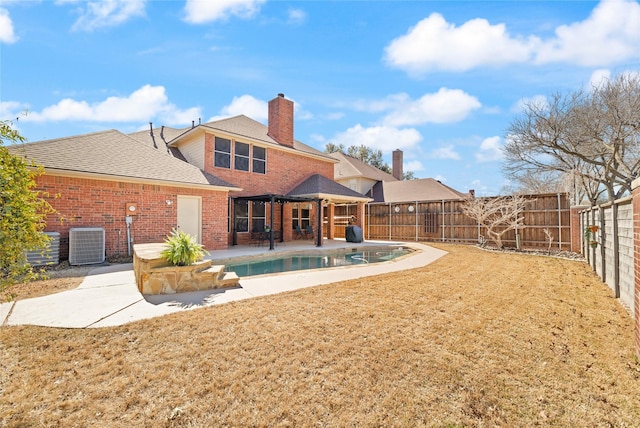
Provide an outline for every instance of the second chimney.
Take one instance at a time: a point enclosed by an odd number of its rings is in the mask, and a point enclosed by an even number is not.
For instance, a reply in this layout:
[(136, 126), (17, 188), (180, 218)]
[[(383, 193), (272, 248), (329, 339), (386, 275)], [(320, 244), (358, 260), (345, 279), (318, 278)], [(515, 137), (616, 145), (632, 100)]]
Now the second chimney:
[(397, 149), (392, 152), (392, 174), (395, 178), (399, 180), (403, 180), (403, 151), (398, 149)]
[(280, 93), (277, 97), (268, 102), (268, 136), (272, 138), (280, 144), (289, 147), (293, 147), (294, 137), (294, 116), (293, 118), (294, 105), (293, 101), (284, 98), (284, 94)]

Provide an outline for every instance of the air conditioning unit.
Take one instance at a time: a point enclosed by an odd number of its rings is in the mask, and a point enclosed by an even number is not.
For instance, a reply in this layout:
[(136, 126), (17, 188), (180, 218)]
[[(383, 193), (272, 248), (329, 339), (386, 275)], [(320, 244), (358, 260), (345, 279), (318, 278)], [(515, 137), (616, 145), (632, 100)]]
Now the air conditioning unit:
[(87, 227), (83, 228), (71, 228), (69, 231), (69, 261), (70, 265), (98, 264), (105, 261), (105, 232), (104, 228), (92, 227)]
[(27, 260), (31, 266), (55, 265), (59, 263), (60, 233), (56, 232), (44, 232), (50, 239), (49, 244), (44, 248), (36, 249), (26, 252), (26, 256)]

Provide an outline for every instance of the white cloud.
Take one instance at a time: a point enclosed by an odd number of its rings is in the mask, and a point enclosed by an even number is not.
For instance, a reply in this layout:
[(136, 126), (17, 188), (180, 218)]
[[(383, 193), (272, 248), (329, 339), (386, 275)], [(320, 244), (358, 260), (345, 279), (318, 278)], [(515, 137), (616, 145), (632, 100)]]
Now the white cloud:
[(187, 0), (184, 10), (185, 12), (185, 21), (194, 24), (199, 24), (227, 19), (231, 16), (235, 16), (242, 19), (249, 19), (256, 15), (260, 9), (261, 4), (266, 0)]
[(478, 152), (476, 152), (475, 157), (478, 162), (492, 162), (501, 160), (503, 156), (501, 139), (499, 136), (495, 136), (484, 139), (481, 143)]
[(9, 44), (15, 43), (18, 39), (14, 32), (13, 22), (12, 21), (8, 11), (4, 8), (0, 8), (0, 43), (4, 43)]
[[(90, 32), (99, 28), (116, 26), (123, 23), (136, 16), (144, 16), (145, 12), (146, 0), (98, 0), (87, 2), (84, 8), (79, 8), (80, 16), (72, 26), (72, 30), (77, 31), (86, 31)], [(76, 2), (57, 2), (60, 4), (74, 3)]]
[(244, 95), (233, 98), (230, 104), (222, 108), (219, 115), (212, 117), (207, 121), (213, 121), (243, 114), (257, 121), (266, 122), (268, 118), (268, 103), (262, 100), (260, 100), (250, 95)]
[(28, 105), (19, 102), (11, 101), (0, 101), (0, 120), (12, 120), (18, 117), (28, 111)]
[(287, 22), (290, 24), (294, 25), (298, 25), (303, 24), (306, 20), (307, 16), (305, 11), (301, 9), (290, 8), (288, 12), (288, 18)]
[(536, 38), (512, 38), (507, 32), (504, 24), (491, 25), (486, 19), (475, 19), (468, 21), (459, 27), (447, 22), (441, 14), (433, 13), (413, 27), (404, 35), (393, 40), (385, 49), (385, 60), (390, 65), (414, 73), (421, 73), (434, 70), (463, 71), (486, 65), (501, 65), (510, 63), (527, 61), (530, 57), (533, 46), (539, 42)]
[(472, 111), (480, 108), (481, 104), (478, 99), (458, 89), (441, 88), (437, 93), (423, 95), (420, 99), (413, 101), (406, 99), (396, 107), (396, 110), (387, 115), (383, 120), (384, 124), (391, 126), (416, 125), (427, 123), (449, 123), (461, 121), (467, 117)]
[(416, 129), (399, 129), (394, 127), (382, 126), (378, 126), (365, 128), (358, 124), (353, 127), (343, 132), (336, 134), (329, 142), (338, 145), (342, 144), (346, 147), (354, 145), (364, 145), (373, 149), (378, 149), (384, 152), (389, 152), (394, 149), (405, 149), (414, 146), (422, 140), (421, 134)]
[(419, 171), (423, 171), (425, 170), (424, 166), (420, 161), (416, 160), (411, 160), (413, 161), (404, 162), (403, 165), (403, 171), (408, 172), (406, 171), (411, 171), (415, 173)]
[(593, 72), (590, 77), (588, 85), (586, 89), (590, 91), (594, 88), (598, 88), (604, 83), (610, 80), (611, 76), (611, 71), (607, 69), (598, 69)]
[(58, 121), (122, 122), (133, 122), (148, 121), (157, 117), (161, 122), (171, 125), (187, 123), (201, 116), (200, 107), (195, 107), (184, 110), (180, 110), (173, 104), (169, 102), (163, 86), (157, 86), (145, 85), (128, 96), (124, 97), (109, 97), (104, 101), (93, 103), (66, 98), (54, 105), (45, 108), (39, 112), (31, 112), (25, 117), (25, 121), (43, 122)]
[(505, 24), (492, 24), (480, 18), (470, 20), (459, 26), (447, 22), (442, 15), (435, 13), (420, 21), (405, 34), (391, 41), (385, 49), (384, 59), (389, 65), (417, 75), (435, 71), (465, 71), (484, 66), (501, 66), (511, 64), (535, 64), (566, 63), (594, 67), (615, 64), (625, 60), (640, 58), (640, 3), (634, 0), (602, 0), (585, 20), (556, 27), (555, 36), (544, 40), (537, 35), (511, 36), (507, 30)]
[(459, 154), (455, 150), (453, 145), (448, 145), (436, 149), (430, 152), (427, 157), (434, 159), (441, 159), (460, 160), (461, 158)]
[(411, 101), (409, 95), (405, 93), (399, 93), (397, 94), (392, 94), (380, 100), (358, 100), (352, 103), (351, 107), (357, 111), (361, 111), (375, 113), (386, 111), (398, 108), (398, 107)]
[(586, 20), (568, 25), (559, 26), (555, 31), (556, 38), (546, 41), (537, 52), (535, 61), (539, 63), (562, 62), (568, 62), (584, 66), (599, 66), (611, 64), (630, 58), (640, 58), (640, 3), (634, 0), (603, 0), (594, 9), (591, 14)]

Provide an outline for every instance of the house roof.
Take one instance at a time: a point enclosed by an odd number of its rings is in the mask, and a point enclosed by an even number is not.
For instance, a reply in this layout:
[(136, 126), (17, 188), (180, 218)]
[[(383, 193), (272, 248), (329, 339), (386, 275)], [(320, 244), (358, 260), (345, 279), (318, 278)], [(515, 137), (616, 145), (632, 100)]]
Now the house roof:
[(156, 149), (140, 142), (140, 141), (116, 130), (110, 130), (94, 133), (24, 144), (8, 146), (14, 154), (21, 155), (44, 167), (45, 171), (72, 174), (88, 174), (102, 176), (107, 179), (152, 181), (159, 184), (163, 183), (184, 186), (213, 186), (227, 188), (224, 190), (241, 190), (231, 184), (175, 157), (167, 152), (166, 148), (161, 145)]
[(411, 180), (379, 182), (375, 184), (370, 193), (375, 202), (395, 203), (421, 201), (458, 200), (466, 198), (469, 196), (441, 183), (441, 182), (432, 178)]
[[(220, 131), (226, 134), (230, 134), (261, 142), (265, 144), (282, 148), (291, 149), (287, 146), (281, 145), (275, 140), (267, 135), (269, 127), (244, 115), (239, 115), (231, 117), (185, 128), (157, 127), (153, 128), (153, 138), (149, 130), (139, 131), (128, 135), (153, 147), (154, 140), (159, 147), (166, 145), (173, 150), (174, 157), (183, 157), (177, 149), (181, 139), (196, 132), (201, 132), (206, 129), (213, 132)], [(336, 163), (336, 160), (327, 154), (320, 151), (299, 141), (294, 139), (293, 150), (317, 157), (320, 157), (327, 161)]]
[(329, 154), (340, 162), (334, 165), (334, 179), (337, 180), (352, 178), (366, 178), (378, 181), (398, 181), (394, 176), (383, 171), (356, 158), (344, 154), (339, 152)]
[(366, 202), (371, 201), (371, 199), (332, 180), (319, 174), (314, 174), (306, 179), (289, 192), (287, 196), (321, 199), (326, 199), (335, 202)]

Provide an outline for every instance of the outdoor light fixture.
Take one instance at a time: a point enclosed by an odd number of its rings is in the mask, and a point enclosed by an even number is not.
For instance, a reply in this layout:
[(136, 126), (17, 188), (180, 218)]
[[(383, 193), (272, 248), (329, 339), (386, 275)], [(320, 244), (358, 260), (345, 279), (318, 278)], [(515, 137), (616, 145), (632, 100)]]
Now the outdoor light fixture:
[(173, 201), (169, 199), (167, 199), (166, 202), (167, 205), (172, 205)]
[(394, 210), (396, 213), (400, 212), (400, 208), (399, 206), (395, 206)]
[(409, 213), (410, 212), (413, 212), (414, 210), (414, 206), (410, 205), (408, 208)]

